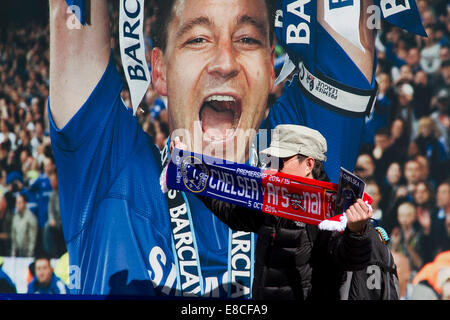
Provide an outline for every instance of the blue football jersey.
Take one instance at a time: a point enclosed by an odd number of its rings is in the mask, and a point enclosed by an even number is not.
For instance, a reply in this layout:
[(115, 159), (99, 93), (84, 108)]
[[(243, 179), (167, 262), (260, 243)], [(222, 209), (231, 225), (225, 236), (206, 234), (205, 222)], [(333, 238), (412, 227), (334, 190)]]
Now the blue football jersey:
[[(59, 189), (62, 225), (69, 255), (69, 287), (72, 294), (137, 294), (170, 296), (178, 294), (177, 269), (174, 259), (167, 199), (160, 189), (159, 180), (161, 168), (159, 151), (151, 139), (141, 128), (131, 110), (125, 106), (120, 96), (123, 82), (111, 59), (106, 71), (86, 102), (67, 124), (61, 130), (56, 127), (49, 112), (52, 146), (58, 171)], [(191, 213), (199, 255), (205, 297), (227, 297), (228, 283), (234, 282), (228, 275), (228, 256), (229, 228), (221, 222), (193, 195), (186, 195)]]
[[(324, 167), (333, 184), (338, 182), (340, 166), (352, 172), (360, 150), (365, 124), (365, 116), (353, 116), (330, 109), (315, 101), (301, 91), (297, 74), (291, 80), (286, 82), (282, 96), (273, 105), (266, 120), (262, 123), (261, 128), (269, 130), (280, 124), (294, 124), (303, 125), (318, 130), (327, 140), (327, 158)], [(335, 40), (317, 23), (317, 31), (315, 57), (315, 69), (328, 77), (345, 85), (365, 90), (374, 89), (375, 81), (369, 82), (355, 64)]]

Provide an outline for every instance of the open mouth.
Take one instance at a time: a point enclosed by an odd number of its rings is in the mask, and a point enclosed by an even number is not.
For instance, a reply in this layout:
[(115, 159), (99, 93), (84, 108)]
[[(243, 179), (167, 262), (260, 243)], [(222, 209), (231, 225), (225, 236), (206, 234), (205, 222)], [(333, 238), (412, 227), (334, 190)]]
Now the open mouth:
[(222, 141), (232, 136), (238, 126), (241, 115), (241, 101), (238, 99), (230, 95), (211, 95), (203, 103), (199, 113), (199, 118), (201, 122), (202, 130), (206, 137), (213, 141)]

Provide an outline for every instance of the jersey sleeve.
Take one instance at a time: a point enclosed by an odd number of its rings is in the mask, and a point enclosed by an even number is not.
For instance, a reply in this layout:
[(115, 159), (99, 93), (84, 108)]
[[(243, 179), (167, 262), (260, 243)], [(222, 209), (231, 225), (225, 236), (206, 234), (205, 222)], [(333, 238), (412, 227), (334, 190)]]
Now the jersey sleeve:
[(93, 210), (97, 204), (107, 192), (115, 178), (126, 163), (128, 158), (133, 155), (133, 140), (137, 139), (138, 127), (137, 119), (133, 115), (131, 109), (126, 108), (120, 95), (123, 86), (123, 82), (115, 67), (112, 56), (102, 77), (87, 100), (69, 122), (63, 128), (58, 129), (53, 120), (50, 108), (50, 100), (48, 107), (52, 148), (57, 168), (59, 187), (61, 217), (66, 241), (68, 241), (81, 231), (89, 221)]
[[(270, 129), (280, 124), (294, 124), (306, 126), (319, 131), (325, 138), (327, 142), (327, 161), (323, 164), (332, 183), (337, 183), (341, 166), (352, 172), (361, 147), (366, 118), (363, 114), (356, 116), (336, 108), (332, 109), (311, 96), (299, 83), (299, 75), (295, 75), (291, 80), (286, 82), (282, 95), (271, 108), (268, 116), (261, 128), (269, 129), (268, 134), (270, 141)], [(317, 30), (319, 35), (315, 44), (316, 50), (314, 65), (316, 71), (344, 86), (352, 87), (358, 90), (373, 90), (375, 86), (375, 79), (369, 82), (351, 59), (339, 45), (319, 24)], [(316, 85), (321, 82), (314, 79), (312, 83)]]

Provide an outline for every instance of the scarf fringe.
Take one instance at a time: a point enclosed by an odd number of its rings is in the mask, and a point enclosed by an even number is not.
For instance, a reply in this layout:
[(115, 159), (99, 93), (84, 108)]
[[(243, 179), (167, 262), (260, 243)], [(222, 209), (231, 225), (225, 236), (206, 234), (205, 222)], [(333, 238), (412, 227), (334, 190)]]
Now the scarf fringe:
[(168, 166), (166, 165), (163, 169), (161, 173), (160, 178), (159, 180), (162, 193), (164, 194), (168, 192), (167, 179), (167, 174)]

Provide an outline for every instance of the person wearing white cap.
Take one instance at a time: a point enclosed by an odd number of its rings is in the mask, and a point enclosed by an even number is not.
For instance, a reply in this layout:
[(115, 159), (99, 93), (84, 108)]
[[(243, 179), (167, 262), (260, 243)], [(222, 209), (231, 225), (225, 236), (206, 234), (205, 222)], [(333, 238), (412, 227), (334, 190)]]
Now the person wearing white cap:
[[(280, 161), (279, 166), (282, 172), (319, 180), (330, 181), (323, 168), (322, 162), (326, 161), (327, 144), (325, 138), (321, 135), (319, 131), (303, 126), (285, 124), (287, 125), (279, 125), (273, 130), (272, 139), (270, 147), (260, 152), (260, 156), (265, 155), (269, 157), (275, 157)], [(297, 163), (290, 160), (297, 159)]]
[[(317, 297), (338, 298), (339, 283), (334, 280), (342, 278), (342, 269), (360, 269), (367, 263), (370, 256), (370, 243), (368, 238), (366, 225), (371, 216), (371, 212), (366, 204), (360, 199), (346, 211), (348, 222), (344, 233), (324, 231), (318, 232), (317, 227), (251, 210), (208, 197), (198, 196), (210, 210), (232, 229), (257, 233), (258, 237), (255, 256), (255, 271), (252, 290), (252, 299), (288, 299), (303, 300), (314, 298), (311, 294), (313, 289)], [(274, 130), (270, 147), (260, 152), (261, 155), (270, 156), (274, 163), (279, 160), (279, 171), (285, 173), (324, 181), (328, 181), (328, 177), (322, 166), (322, 161), (326, 161), (327, 144), (325, 138), (316, 130), (297, 125), (278, 125)], [(314, 287), (312, 274), (316, 264), (326, 266), (328, 272), (317, 275), (317, 288)], [(188, 148), (175, 137), (173, 145), (180, 149)], [(317, 248), (313, 255), (313, 246)]]
[[(323, 181), (330, 181), (323, 167), (323, 162), (326, 161), (327, 144), (325, 139), (319, 131), (304, 126), (296, 125), (286, 124), (284, 125), (278, 125), (274, 130), (270, 147), (260, 152), (262, 154), (281, 159), (279, 168), (280, 172)], [(369, 209), (361, 199), (346, 213), (348, 228), (353, 232), (360, 233), (370, 216)]]

